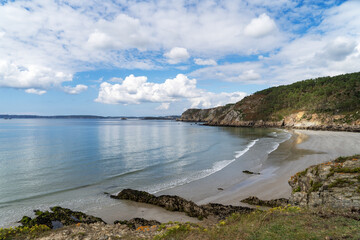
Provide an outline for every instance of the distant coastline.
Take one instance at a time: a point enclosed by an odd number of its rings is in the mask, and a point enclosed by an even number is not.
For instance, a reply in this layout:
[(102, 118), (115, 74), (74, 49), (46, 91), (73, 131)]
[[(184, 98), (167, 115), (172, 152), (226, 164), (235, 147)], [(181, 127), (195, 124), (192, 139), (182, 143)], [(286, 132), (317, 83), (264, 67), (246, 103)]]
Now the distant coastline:
[(116, 119), (125, 120), (129, 119), (150, 120), (175, 120), (179, 118), (181, 117), (176, 115), (166, 116), (147, 116), (143, 117), (123, 116), (107, 116), (87, 115), (56, 115), (52, 116), (32, 115), (16, 115), (4, 114), (0, 114), (0, 119), (5, 119), (9, 120), (10, 119)]

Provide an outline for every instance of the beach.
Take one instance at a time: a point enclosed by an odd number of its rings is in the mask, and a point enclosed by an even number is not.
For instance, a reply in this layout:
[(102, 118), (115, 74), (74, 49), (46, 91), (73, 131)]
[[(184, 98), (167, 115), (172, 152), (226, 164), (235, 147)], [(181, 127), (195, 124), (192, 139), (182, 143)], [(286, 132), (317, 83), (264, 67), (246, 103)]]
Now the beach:
[[(255, 148), (260, 146), (255, 146), (245, 153), (243, 157), (249, 161), (245, 162), (233, 162), (221, 170), (205, 178), (180, 186), (164, 191), (156, 193), (156, 195), (168, 194), (169, 195), (177, 195), (189, 200), (191, 200), (198, 204), (205, 204), (210, 202), (235, 205), (247, 206), (239, 201), (250, 196), (256, 196), (265, 200), (284, 197), (289, 198), (291, 193), (291, 189), (288, 183), (290, 177), (300, 171), (312, 165), (330, 161), (340, 156), (347, 156), (360, 153), (360, 134), (351, 132), (314, 131), (308, 130), (288, 130), (291, 134), (291, 138), (280, 144), (278, 148), (269, 154), (265, 153), (261, 154), (254, 154)], [(170, 220), (175, 221), (199, 221), (196, 219), (190, 218), (181, 213), (170, 212), (147, 204), (142, 204), (125, 201), (121, 201), (121, 208), (117, 208), (115, 204), (107, 209), (102, 209), (90, 213), (103, 218), (107, 223), (120, 218), (127, 219), (135, 217), (142, 217), (165, 222)], [(260, 174), (251, 175), (243, 173), (244, 170), (248, 170), (261, 173)]]

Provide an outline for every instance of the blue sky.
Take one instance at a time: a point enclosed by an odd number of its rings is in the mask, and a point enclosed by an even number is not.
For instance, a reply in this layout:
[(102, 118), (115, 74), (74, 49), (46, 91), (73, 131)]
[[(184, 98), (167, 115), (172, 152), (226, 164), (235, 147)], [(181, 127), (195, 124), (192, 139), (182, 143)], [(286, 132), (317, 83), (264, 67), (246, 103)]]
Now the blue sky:
[(184, 0), (134, 1), (130, 0), (106, 0), (100, 1), (72, 0), (0, 1), (0, 114), (37, 114), (41, 115), (86, 114), (109, 116), (154, 116), (180, 114), (187, 108), (207, 108), (238, 101), (247, 95), (268, 87), (286, 84), (305, 79), (359, 71), (360, 61), (360, 1), (243, 0), (204, 1)]

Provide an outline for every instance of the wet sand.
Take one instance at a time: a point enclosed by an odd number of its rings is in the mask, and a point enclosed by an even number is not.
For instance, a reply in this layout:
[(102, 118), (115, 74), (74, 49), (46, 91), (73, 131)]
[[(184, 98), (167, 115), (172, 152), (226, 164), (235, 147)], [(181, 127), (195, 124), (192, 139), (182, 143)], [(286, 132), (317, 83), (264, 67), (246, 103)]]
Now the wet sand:
[(281, 144), (277, 150), (270, 154), (260, 170), (261, 175), (254, 175), (241, 182), (233, 185), (227, 189), (222, 193), (203, 199), (198, 203), (212, 202), (216, 202), (224, 204), (243, 205), (239, 201), (250, 196), (255, 196), (266, 200), (283, 197), (288, 198), (291, 193), (291, 187), (287, 184), (290, 177), (298, 172), (303, 170), (309, 166), (329, 161), (341, 156), (348, 156), (360, 153), (360, 134), (358, 133), (299, 130), (293, 130), (291, 139)]
[[(167, 194), (180, 196), (193, 201), (199, 204), (205, 204), (211, 202), (236, 205), (245, 205), (239, 201), (252, 195), (264, 199), (271, 199), (283, 197), (288, 198), (291, 193), (291, 189), (287, 182), (290, 177), (296, 173), (303, 170), (309, 166), (329, 161), (341, 156), (348, 156), (360, 153), (360, 133), (320, 131), (300, 130), (291, 130), (292, 137), (280, 145), (277, 150), (269, 154), (263, 152), (255, 148), (251, 149), (242, 156), (246, 161), (235, 161), (220, 171), (213, 174), (205, 178), (171, 189), (155, 194), (158, 195)], [(125, 201), (113, 200), (119, 202), (107, 208), (103, 208), (91, 214), (101, 217), (108, 222), (118, 219), (129, 219), (135, 217), (142, 217), (148, 219), (155, 219), (162, 222), (173, 221), (197, 221), (197, 219), (188, 217), (181, 213), (170, 212), (160, 208), (146, 204), (142, 204)], [(243, 169), (262, 173), (259, 175), (251, 175), (243, 173)]]

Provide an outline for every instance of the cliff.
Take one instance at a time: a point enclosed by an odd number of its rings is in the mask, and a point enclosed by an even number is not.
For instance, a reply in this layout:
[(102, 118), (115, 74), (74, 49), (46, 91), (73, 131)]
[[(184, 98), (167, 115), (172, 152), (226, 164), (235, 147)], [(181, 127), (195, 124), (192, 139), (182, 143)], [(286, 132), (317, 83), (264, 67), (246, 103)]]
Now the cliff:
[(189, 109), (182, 114), (180, 121), (205, 122), (209, 125), (218, 126), (268, 127), (283, 127), (309, 129), (350, 131), (360, 131), (360, 73), (353, 73), (331, 77), (327, 77), (307, 80), (284, 86), (275, 87), (263, 90), (246, 97), (240, 101), (236, 103), (209, 109)]

